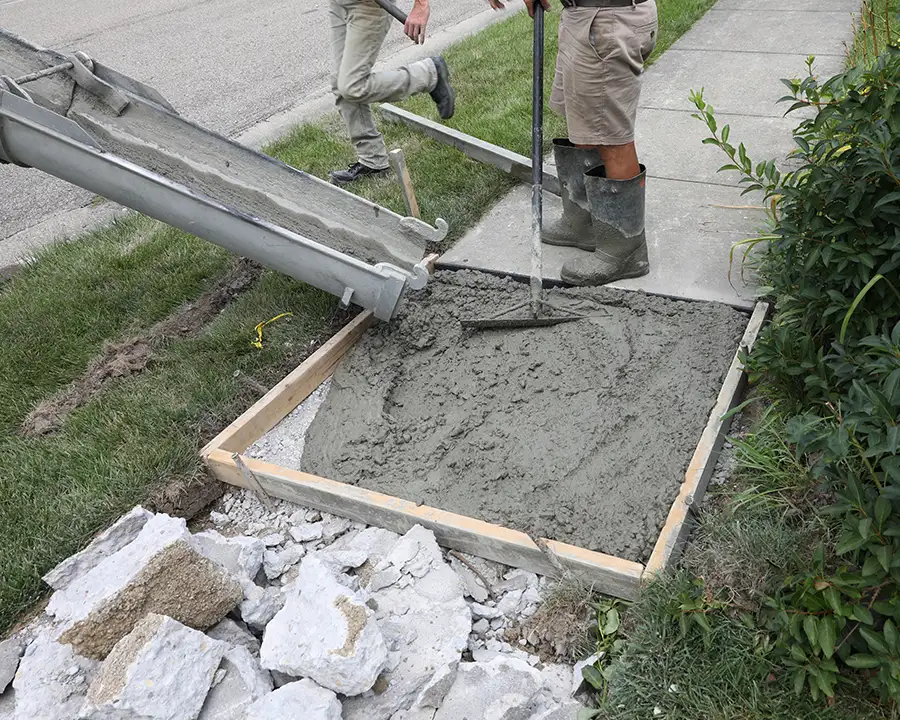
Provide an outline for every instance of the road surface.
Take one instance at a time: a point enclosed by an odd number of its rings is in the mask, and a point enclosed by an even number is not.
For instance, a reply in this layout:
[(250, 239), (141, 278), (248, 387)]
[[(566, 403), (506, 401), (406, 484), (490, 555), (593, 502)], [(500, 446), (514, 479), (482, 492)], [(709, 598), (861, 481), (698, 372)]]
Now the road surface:
[[(0, 26), (37, 44), (64, 52), (81, 50), (112, 67), (154, 86), (186, 117), (231, 136), (328, 89), (329, 61), (327, 0), (73, 0), (0, 0)], [(45, 220), (90, 203), (92, 194), (34, 170), (4, 165), (0, 167), (0, 256), (4, 240)], [(486, 0), (435, 0), (432, 4), (431, 33), (453, 26), (487, 8)], [(381, 55), (383, 59), (410, 45), (397, 22), (388, 37)], [(411, 7), (411, 0), (397, 0), (400, 7)]]

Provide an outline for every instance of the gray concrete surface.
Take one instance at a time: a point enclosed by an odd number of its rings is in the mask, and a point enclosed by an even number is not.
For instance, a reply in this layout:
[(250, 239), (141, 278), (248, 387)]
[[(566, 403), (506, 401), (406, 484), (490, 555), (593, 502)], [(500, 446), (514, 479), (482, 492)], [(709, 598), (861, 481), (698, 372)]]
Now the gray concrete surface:
[[(615, 286), (684, 298), (721, 301), (741, 307), (753, 306), (753, 277), (741, 278), (739, 264), (730, 269), (729, 256), (734, 243), (758, 234), (765, 221), (760, 196), (740, 196), (737, 173), (717, 174), (716, 169), (728, 161), (719, 149), (700, 144), (707, 135), (705, 125), (690, 116), (696, 110), (689, 100), (690, 91), (705, 88), (705, 97), (715, 108), (720, 125), (731, 124), (731, 143), (745, 142), (753, 159), (783, 158), (792, 147), (791, 132), (799, 118), (782, 116), (787, 106), (774, 104), (786, 91), (779, 79), (804, 75), (806, 56), (817, 55), (816, 69), (821, 77), (829, 77), (843, 68), (845, 45), (852, 38), (852, 13), (858, 10), (858, 0), (722, 0), (646, 72), (638, 118), (637, 139), (639, 153), (648, 168), (646, 225), (651, 265), (649, 276), (619, 283)], [(473, 268), (527, 278), (530, 268), (530, 189), (523, 186), (515, 189), (439, 260), (439, 266)], [(581, 251), (544, 246), (544, 272), (546, 280), (559, 282), (561, 264)], [(550, 196), (545, 203), (547, 217), (559, 213), (559, 200)]]
[[(153, 85), (186, 117), (231, 136), (247, 133), (250, 144), (270, 141), (292, 123), (309, 116), (307, 107), (318, 113), (329, 110), (327, 0), (271, 0), (262, 4), (235, 0), (147, 0), (138, 4), (109, 0), (82, 0), (76, 3), (51, 0), (0, 0), (0, 26), (41, 45), (62, 51), (83, 50), (106, 64)], [(93, 199), (89, 193), (33, 170), (0, 165), (0, 268), (11, 264), (22, 254), (59, 236), (80, 232), (91, 214), (84, 208)], [(412, 46), (397, 23), (391, 30), (381, 55), (386, 64), (394, 65), (439, 52), (453, 41), (504, 15), (485, 10), (486, 0), (461, 0), (454, 2), (435, 1), (432, 5), (431, 36), (424, 46)], [(411, 0), (399, 0), (400, 6), (411, 6)]]

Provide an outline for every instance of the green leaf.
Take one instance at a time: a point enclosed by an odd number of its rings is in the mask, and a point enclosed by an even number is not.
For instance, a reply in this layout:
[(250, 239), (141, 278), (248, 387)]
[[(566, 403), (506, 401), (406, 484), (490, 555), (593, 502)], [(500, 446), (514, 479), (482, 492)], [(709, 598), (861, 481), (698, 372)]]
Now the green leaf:
[(871, 649), (878, 653), (884, 654), (888, 654), (888, 648), (884, 641), (882, 635), (875, 631), (860, 625), (859, 632), (870, 648)]
[(869, 654), (855, 654), (847, 658), (846, 663), (849, 667), (860, 669), (871, 669), (879, 667), (881, 665), (881, 661), (877, 658)]
[(862, 604), (854, 606), (852, 616), (854, 619), (865, 624), (870, 625), (874, 624), (874, 619), (870, 610)]
[(824, 656), (831, 659), (834, 653), (836, 641), (836, 632), (834, 619), (831, 617), (823, 617), (818, 624), (818, 640)]
[(886, 642), (891, 652), (895, 655), (900, 654), (900, 634), (895, 624), (891, 619), (886, 619), (883, 629), (883, 634)]
[(800, 646), (796, 644), (792, 644), (790, 648), (790, 655), (792, 659), (799, 663), (804, 663), (808, 660), (806, 655)]
[(806, 615), (803, 620), (803, 628), (806, 634), (810, 646), (815, 647), (818, 642), (818, 629), (816, 616), (812, 615)]
[(805, 668), (801, 667), (794, 672), (793, 688), (796, 695), (800, 695), (805, 685), (807, 674)]
[(710, 634), (712, 632), (712, 628), (710, 624), (708, 619), (705, 614), (701, 612), (693, 613), (693, 618), (695, 622), (699, 625), (706, 634)]
[(884, 275), (877, 274), (862, 288), (851, 304), (846, 314), (840, 330), (839, 340), (842, 345), (845, 341), (846, 334), (850, 320), (858, 306), (866, 295), (880, 280), (884, 279)]
[(900, 201), (900, 191), (896, 191), (888, 194), (882, 197), (879, 201), (875, 203), (873, 209), (877, 209), (886, 204)]
[(873, 551), (873, 553), (885, 571), (888, 572), (890, 568), (892, 556), (891, 548), (885, 545), (876, 547)]
[(890, 515), (892, 507), (890, 501), (882, 496), (876, 500), (875, 507), (875, 519), (878, 526), (880, 528), (884, 526), (885, 522)]
[(620, 619), (618, 611), (614, 608), (610, 608), (607, 612), (604, 626), (602, 632), (603, 636), (609, 636), (615, 634), (619, 628), (620, 624)]
[(840, 614), (842, 608), (840, 592), (832, 586), (824, 591), (825, 600), (836, 614)]
[(864, 517), (859, 519), (858, 526), (858, 532), (860, 537), (865, 540), (869, 540), (870, 536), (872, 523), (872, 519), (869, 517)]
[(592, 665), (582, 668), (582, 673), (584, 680), (590, 684), (595, 689), (601, 691), (606, 687), (606, 681), (599, 669)]

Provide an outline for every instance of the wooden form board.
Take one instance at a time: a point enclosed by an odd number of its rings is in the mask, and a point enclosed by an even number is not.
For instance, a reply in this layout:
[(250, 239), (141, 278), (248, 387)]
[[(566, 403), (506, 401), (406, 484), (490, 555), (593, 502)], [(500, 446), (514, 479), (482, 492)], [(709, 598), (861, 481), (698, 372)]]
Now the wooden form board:
[(240, 455), (295, 408), (332, 373), (340, 360), (374, 321), (370, 312), (360, 314), (214, 439), (200, 453), (212, 474), (221, 481), (400, 533), (404, 533), (417, 523), (433, 531), (440, 545), (541, 574), (559, 576), (559, 568), (606, 594), (633, 600), (643, 580), (674, 565), (689, 528), (689, 511), (700, 504), (724, 439), (728, 421), (723, 416), (735, 405), (743, 386), (744, 375), (740, 352), (753, 346), (767, 314), (769, 306), (760, 302), (755, 308), (684, 479), (647, 566), (641, 564), (548, 539), (539, 540), (540, 547), (525, 533), (306, 473)]

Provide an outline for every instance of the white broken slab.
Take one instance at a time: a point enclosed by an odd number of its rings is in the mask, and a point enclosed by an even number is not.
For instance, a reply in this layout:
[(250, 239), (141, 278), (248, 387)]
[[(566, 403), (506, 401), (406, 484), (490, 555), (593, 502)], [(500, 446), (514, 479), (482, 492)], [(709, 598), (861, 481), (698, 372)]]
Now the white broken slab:
[(303, 524), (291, 528), (289, 532), (294, 541), (299, 542), (309, 542), (321, 539), (323, 535), (324, 522), (316, 522), (318, 523)]
[(527, 720), (531, 715), (530, 706), (542, 687), (541, 674), (524, 662), (513, 658), (498, 658), (488, 663), (461, 663), (458, 668), (455, 681), (443, 701), (433, 720), (458, 720), (462, 718), (487, 718), (507, 720)]
[(379, 694), (349, 698), (344, 701), (344, 720), (386, 720), (399, 711), (408, 709), (439, 669), (459, 660), (462, 652), (466, 649), (472, 622), (471, 614), (463, 598), (463, 587), (457, 575), (444, 560), (433, 533), (420, 526), (415, 526), (398, 541), (387, 556), (376, 567), (372, 580), (400, 574), (400, 580), (375, 590), (369, 589), (376, 608), (376, 620), (383, 634), (389, 650), (386, 670), (379, 679)]
[(285, 685), (253, 703), (247, 712), (246, 720), (341, 720), (341, 704), (334, 692), (320, 686), (307, 678)]
[(96, 537), (85, 549), (67, 558), (42, 578), (53, 590), (60, 590), (95, 567), (107, 557), (117, 552), (135, 539), (148, 520), (152, 517), (152, 513), (142, 507), (137, 506), (118, 520), (109, 528)]
[(224, 678), (210, 690), (200, 712), (198, 720), (243, 720), (250, 705), (258, 699), (272, 692), (273, 688), (273, 681), (270, 673), (262, 668), (258, 660), (243, 646), (237, 646), (227, 651), (221, 662), (219, 672), (224, 671)]
[(15, 692), (12, 688), (8, 688), (4, 693), (0, 693), (0, 720), (15, 720)]
[(205, 629), (220, 621), (244, 597), (239, 581), (220, 565), (204, 556), (188, 531), (184, 519), (158, 514), (146, 521), (137, 538), (53, 595), (47, 607), (47, 613), (55, 617), (61, 629), (60, 642), (71, 644), (77, 653), (97, 659), (104, 659), (115, 644), (132, 630), (136, 623), (150, 613), (167, 615), (191, 627)]
[(298, 677), (307, 677), (326, 688), (347, 695), (356, 695), (371, 688), (386, 663), (387, 653), (382, 635), (377, 626), (372, 612), (359, 595), (340, 583), (332, 572), (317, 557), (309, 556), (302, 561), (297, 580), (285, 589), (287, 602), (266, 627), (260, 653), (263, 667)]
[(270, 585), (263, 588), (253, 583), (244, 585), (244, 599), (239, 606), (239, 612), (242, 619), (246, 624), (260, 630), (266, 627), (267, 625), (283, 607), (285, 603), (284, 589), (279, 587)]
[(243, 625), (227, 617), (208, 630), (206, 634), (215, 640), (223, 642), (230, 648), (237, 647), (244, 647), (253, 655), (259, 655), (260, 641)]
[(16, 699), (14, 719), (22, 720), (72, 720), (81, 708), (91, 680), (99, 667), (99, 663), (77, 655), (70, 646), (57, 643), (46, 633), (41, 633), (27, 648), (21, 660), (13, 683)]
[(80, 720), (106, 720), (132, 718), (159, 720), (195, 720), (201, 709), (227, 646), (166, 616), (151, 614), (135, 626), (131, 633), (121, 639), (110, 652), (90, 686), (85, 706), (79, 716)]
[(253, 581), (262, 566), (266, 546), (263, 541), (257, 538), (244, 536), (226, 537), (215, 531), (210, 530), (194, 534), (193, 539), (204, 556), (216, 562), (241, 581)]
[(18, 637), (15, 636), (0, 642), (0, 695), (2, 695), (13, 679), (25, 648), (25, 643)]

